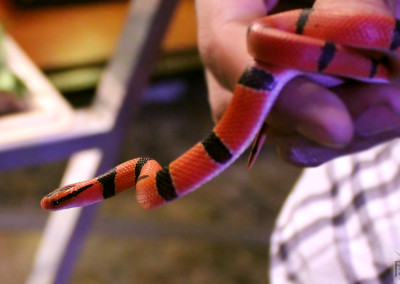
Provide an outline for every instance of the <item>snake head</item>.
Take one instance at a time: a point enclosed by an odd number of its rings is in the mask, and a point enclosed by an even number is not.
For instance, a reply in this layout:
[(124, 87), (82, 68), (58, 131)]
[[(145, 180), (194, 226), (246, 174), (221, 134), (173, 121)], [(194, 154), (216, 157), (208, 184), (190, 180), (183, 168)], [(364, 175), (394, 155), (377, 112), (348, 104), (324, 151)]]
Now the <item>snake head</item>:
[(99, 190), (96, 182), (89, 181), (91, 182), (83, 182), (71, 184), (57, 189), (45, 196), (41, 201), (41, 207), (46, 210), (57, 210), (75, 207), (88, 205), (99, 201), (104, 198), (98, 198), (98, 194), (97, 194)]

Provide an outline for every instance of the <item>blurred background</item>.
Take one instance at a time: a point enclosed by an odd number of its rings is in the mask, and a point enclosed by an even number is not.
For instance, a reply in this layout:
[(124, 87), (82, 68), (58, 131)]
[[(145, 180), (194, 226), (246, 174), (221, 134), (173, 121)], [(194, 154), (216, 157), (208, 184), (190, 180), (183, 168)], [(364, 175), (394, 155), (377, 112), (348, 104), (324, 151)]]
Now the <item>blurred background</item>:
[[(265, 146), (252, 170), (246, 168), (247, 153), (229, 169), (194, 193), (156, 211), (144, 211), (136, 202), (134, 191), (128, 191), (103, 203), (77, 261), (70, 283), (267, 283), (268, 263), (268, 239), (280, 207), (300, 171), (279, 161), (272, 147)], [(102, 72), (111, 56), (121, 31), (130, 1), (116, 0), (2, 0), (0, 6), (0, 21), (6, 33), (12, 37), (52, 84), (75, 109), (90, 105)], [(165, 165), (207, 134), (213, 125), (207, 103), (207, 96), (202, 67), (197, 51), (194, 0), (180, 0), (162, 44), (161, 53), (152, 72), (151, 81), (131, 121), (118, 158), (120, 162), (139, 156), (152, 156)], [(60, 161), (0, 172), (0, 283), (24, 283), (30, 273), (48, 213), (40, 208), (40, 198), (59, 185), (68, 160)]]

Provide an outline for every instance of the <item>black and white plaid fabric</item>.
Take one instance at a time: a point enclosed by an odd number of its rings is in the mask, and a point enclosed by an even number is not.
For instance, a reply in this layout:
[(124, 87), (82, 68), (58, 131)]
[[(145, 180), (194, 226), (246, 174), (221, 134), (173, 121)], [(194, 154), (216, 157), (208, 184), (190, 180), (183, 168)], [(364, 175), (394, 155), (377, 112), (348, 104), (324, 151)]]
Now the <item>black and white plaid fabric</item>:
[(305, 170), (286, 202), (277, 221), (271, 240), (271, 284), (290, 283), (324, 284), (329, 283), (400, 283), (393, 270), (396, 264), (400, 265), (400, 242), (400, 141), (395, 141), (358, 154), (340, 158), (317, 168)]

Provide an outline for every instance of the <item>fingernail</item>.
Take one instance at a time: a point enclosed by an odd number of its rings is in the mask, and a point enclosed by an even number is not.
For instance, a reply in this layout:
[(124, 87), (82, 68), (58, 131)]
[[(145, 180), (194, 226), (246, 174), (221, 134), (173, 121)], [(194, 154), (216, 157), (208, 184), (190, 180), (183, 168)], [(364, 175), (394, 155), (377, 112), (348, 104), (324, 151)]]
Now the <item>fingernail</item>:
[(365, 110), (355, 121), (355, 130), (359, 135), (364, 136), (369, 136), (377, 134), (394, 129), (400, 127), (400, 115), (388, 105), (376, 105)]

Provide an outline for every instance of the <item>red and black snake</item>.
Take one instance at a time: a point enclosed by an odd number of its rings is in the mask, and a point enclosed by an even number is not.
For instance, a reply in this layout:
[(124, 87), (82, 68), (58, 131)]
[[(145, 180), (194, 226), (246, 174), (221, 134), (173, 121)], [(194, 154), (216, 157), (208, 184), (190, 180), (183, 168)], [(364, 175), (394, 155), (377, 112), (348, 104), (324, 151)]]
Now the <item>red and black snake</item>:
[[(154, 160), (147, 158), (137, 158), (119, 165), (103, 175), (90, 180), (76, 183), (57, 189), (42, 199), (41, 206), (46, 209), (54, 210), (87, 205), (100, 201), (135, 186), (139, 203), (146, 208), (157, 207), (186, 194), (192, 191), (221, 172), (237, 159), (250, 144), (262, 127), (281, 89), (288, 81), (301, 72), (311, 76), (315, 74), (324, 74), (339, 78), (353, 79), (369, 82), (387, 82), (391, 80), (391, 66), (400, 45), (400, 21), (389, 15), (355, 13), (351, 14), (317, 9), (303, 9), (285, 12), (265, 17), (258, 20), (249, 27), (247, 36), (249, 53), (254, 57), (254, 63), (245, 70), (235, 88), (232, 100), (224, 115), (209, 135), (167, 166), (162, 167)], [(320, 76), (324, 82), (328, 76)]]

